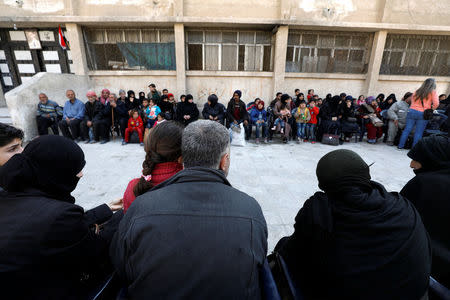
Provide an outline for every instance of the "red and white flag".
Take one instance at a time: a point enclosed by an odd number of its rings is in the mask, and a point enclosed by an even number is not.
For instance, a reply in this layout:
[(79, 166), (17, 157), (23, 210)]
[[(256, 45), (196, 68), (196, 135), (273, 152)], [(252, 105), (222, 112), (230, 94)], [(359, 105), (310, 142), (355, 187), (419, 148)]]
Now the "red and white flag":
[(63, 33), (60, 24), (58, 30), (59, 43), (63, 50), (67, 49), (67, 45), (65, 37)]

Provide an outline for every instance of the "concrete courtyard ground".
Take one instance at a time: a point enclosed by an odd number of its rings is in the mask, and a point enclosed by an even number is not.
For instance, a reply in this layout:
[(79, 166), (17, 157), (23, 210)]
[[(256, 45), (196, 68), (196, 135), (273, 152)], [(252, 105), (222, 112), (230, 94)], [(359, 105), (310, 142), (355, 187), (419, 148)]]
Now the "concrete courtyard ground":
[[(293, 232), (294, 219), (298, 211), (306, 200), (319, 189), (315, 171), (318, 160), (325, 154), (336, 149), (350, 149), (360, 154), (367, 163), (375, 163), (371, 168), (372, 179), (381, 183), (390, 191), (399, 191), (415, 175), (409, 167), (410, 160), (406, 155), (407, 151), (400, 151), (393, 147), (389, 147), (384, 144), (370, 145), (365, 142), (361, 143), (351, 143), (336, 147), (319, 144), (300, 143), (292, 142), (286, 145), (274, 139), (275, 143), (257, 145), (251, 142), (244, 147), (231, 147), (231, 166), (228, 178), (234, 187), (254, 197), (261, 206), (268, 225), (269, 241), (269, 251), (271, 251), (279, 239)], [(130, 179), (140, 176), (141, 172), (141, 165), (145, 155), (143, 148), (136, 144), (121, 145), (119, 139), (104, 145), (95, 144), (91, 145), (80, 144), (85, 153), (87, 163), (84, 171), (84, 175), (73, 195), (76, 199), (76, 203), (88, 209), (100, 204), (122, 197), (125, 188)]]

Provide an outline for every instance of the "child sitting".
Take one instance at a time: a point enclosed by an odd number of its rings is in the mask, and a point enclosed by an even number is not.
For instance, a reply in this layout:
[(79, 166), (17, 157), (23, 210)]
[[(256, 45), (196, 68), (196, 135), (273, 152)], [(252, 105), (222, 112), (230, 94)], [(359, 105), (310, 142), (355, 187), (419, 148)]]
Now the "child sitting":
[(155, 127), (160, 124), (166, 121), (165, 113), (161, 112), (160, 112), (157, 117), (157, 121), (155, 123), (153, 127)]
[(157, 121), (157, 117), (161, 112), (161, 110), (158, 105), (156, 105), (155, 101), (152, 99), (150, 99), (149, 106), (146, 110), (146, 115), (148, 119), (147, 127), (149, 128), (153, 128), (156, 121)]
[[(306, 106), (306, 101), (302, 100), (301, 102), (300, 100), (300, 106), (296, 109), (295, 110), (294, 116), (296, 120), (297, 126), (297, 138), (299, 142), (300, 142), (302, 138), (305, 142), (307, 142), (306, 137), (306, 127), (308, 122), (310, 121), (311, 117), (309, 109)], [(315, 101), (311, 98), (311, 102)]]
[(262, 137), (264, 138), (264, 142), (268, 144), (267, 135), (268, 137), (267, 126), (267, 113), (265, 109), (264, 108), (264, 103), (262, 100), (258, 99), (257, 98), (258, 102), (256, 105), (251, 111), (250, 115), (252, 123), (256, 126), (256, 143), (259, 144), (260, 130), (262, 133)]
[(285, 123), (289, 121), (288, 120), (290, 113), (290, 111), (288, 107), (284, 104), (280, 107), (280, 113), (279, 117), (275, 120), (273, 128), (270, 130), (276, 130), (277, 126), (280, 125), (280, 133), (284, 135)]
[(144, 127), (142, 119), (139, 115), (139, 112), (135, 109), (134, 108), (131, 112), (131, 117), (128, 122), (128, 126), (125, 131), (125, 137), (123, 143), (122, 141), (122, 145), (126, 145), (128, 143), (130, 134), (134, 131), (137, 131), (138, 133), (140, 144), (141, 146), (145, 145), (143, 143), (143, 135)]

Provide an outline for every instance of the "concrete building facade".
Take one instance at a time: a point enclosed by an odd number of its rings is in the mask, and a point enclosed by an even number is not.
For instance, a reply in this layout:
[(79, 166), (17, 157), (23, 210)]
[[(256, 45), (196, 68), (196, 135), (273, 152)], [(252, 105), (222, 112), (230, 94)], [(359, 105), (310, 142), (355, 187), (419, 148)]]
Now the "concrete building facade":
[[(106, 86), (115, 91), (121, 88), (147, 92), (149, 83), (155, 83), (159, 89), (167, 88), (176, 94), (191, 93), (198, 102), (204, 102), (209, 94), (216, 93), (222, 102), (228, 101), (234, 89), (242, 89), (245, 102), (259, 97), (267, 101), (278, 91), (293, 93), (296, 87), (303, 92), (312, 87), (318, 95), (345, 92), (354, 96), (393, 92), (399, 97), (408, 91), (413, 91), (428, 77), (436, 77), (438, 93), (450, 93), (450, 0), (243, 0), (207, 0), (0, 0), (0, 62), (3, 92), (15, 87), (37, 72), (73, 73), (79, 75), (88, 75), (98, 90)], [(58, 45), (58, 26), (62, 27), (69, 44), (69, 49), (63, 51)]]

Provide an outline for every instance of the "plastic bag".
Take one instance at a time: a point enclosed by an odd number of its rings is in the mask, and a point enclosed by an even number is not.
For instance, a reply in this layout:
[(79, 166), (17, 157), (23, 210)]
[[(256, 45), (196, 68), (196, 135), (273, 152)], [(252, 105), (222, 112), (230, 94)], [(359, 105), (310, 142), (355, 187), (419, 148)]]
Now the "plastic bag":
[(229, 130), (230, 131), (231, 145), (236, 146), (244, 146), (246, 145), (245, 136), (245, 132), (243, 124), (241, 123), (238, 128), (236, 125), (232, 124)]

